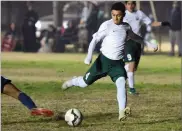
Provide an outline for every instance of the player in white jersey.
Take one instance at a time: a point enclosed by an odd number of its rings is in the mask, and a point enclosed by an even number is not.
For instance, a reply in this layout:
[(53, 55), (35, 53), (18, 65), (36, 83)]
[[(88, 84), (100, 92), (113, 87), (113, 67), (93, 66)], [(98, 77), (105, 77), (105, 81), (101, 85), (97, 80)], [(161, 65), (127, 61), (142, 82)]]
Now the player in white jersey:
[(129, 24), (123, 22), (123, 18), (125, 14), (125, 5), (120, 2), (113, 4), (111, 11), (112, 19), (104, 22), (105, 23), (102, 23), (99, 29), (93, 36), (93, 38), (89, 46), (87, 57), (85, 58), (84, 63), (89, 65), (91, 62), (94, 49), (97, 43), (102, 40), (101, 50), (100, 48), (101, 53), (97, 58), (90, 68), (85, 74), (84, 76), (76, 77), (63, 83), (62, 88), (64, 90), (70, 88), (68, 87), (77, 86), (84, 88), (93, 83), (97, 80), (108, 75), (110, 76), (112, 81), (116, 84), (117, 90), (117, 97), (119, 108), (119, 120), (124, 120), (130, 112), (130, 108), (126, 106), (127, 101), (125, 87), (125, 80), (127, 75), (124, 66), (125, 65), (124, 61), (120, 61), (123, 59), (124, 55), (124, 48), (127, 37), (129, 37), (135, 41), (143, 43), (143, 39), (139, 36), (133, 33)]
[[(126, 14), (123, 20), (123, 21), (128, 23), (131, 27), (133, 32), (138, 35), (141, 36), (141, 32), (140, 32), (142, 24), (146, 24), (148, 26), (146, 27), (151, 27), (149, 25), (156, 27), (159, 26), (170, 26), (169, 22), (154, 22), (152, 23), (149, 17), (146, 16), (141, 10), (137, 10), (135, 9), (136, 5), (136, 2), (134, 1), (125, 1), (125, 6), (127, 10), (125, 12)], [(141, 54), (141, 44), (138, 43), (130, 39), (125, 43), (127, 43), (125, 47), (125, 56), (124, 61), (129, 64), (124, 65), (127, 72), (129, 89), (129, 93), (132, 94), (138, 94), (135, 89), (134, 86), (134, 73), (137, 69), (139, 62)], [(150, 29), (148, 28), (148, 32)]]

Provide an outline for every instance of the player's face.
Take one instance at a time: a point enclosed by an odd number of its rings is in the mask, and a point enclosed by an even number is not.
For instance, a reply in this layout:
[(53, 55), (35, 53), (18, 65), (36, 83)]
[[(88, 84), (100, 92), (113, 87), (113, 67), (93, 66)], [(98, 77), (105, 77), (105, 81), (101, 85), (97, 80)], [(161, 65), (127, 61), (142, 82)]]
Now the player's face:
[(112, 10), (111, 12), (112, 20), (113, 20), (115, 24), (119, 25), (123, 20), (123, 18), (124, 14), (119, 10)]
[(136, 6), (132, 1), (128, 1), (125, 5), (126, 9), (130, 12), (133, 12), (134, 11)]

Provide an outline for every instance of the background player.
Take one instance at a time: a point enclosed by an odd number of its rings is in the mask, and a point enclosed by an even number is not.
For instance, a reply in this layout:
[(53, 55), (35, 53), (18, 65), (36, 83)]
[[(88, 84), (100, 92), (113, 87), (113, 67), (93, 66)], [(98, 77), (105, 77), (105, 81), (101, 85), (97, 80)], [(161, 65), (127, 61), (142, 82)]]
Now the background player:
[[(147, 26), (152, 25), (153, 27), (164, 26), (170, 26), (170, 23), (168, 22), (157, 22), (155, 21), (152, 23), (149, 17), (148, 17), (140, 10), (136, 10), (136, 1), (125, 1), (126, 12), (125, 10), (125, 12), (126, 14), (123, 20), (124, 22), (128, 23), (131, 27), (133, 32), (138, 35), (141, 36), (141, 28), (142, 24), (146, 24)], [(134, 86), (135, 83), (134, 78), (134, 73), (137, 69), (139, 62), (141, 54), (141, 44), (138, 44), (137, 42), (130, 39), (129, 39), (125, 47), (125, 56), (124, 61), (127, 62), (125, 68), (127, 72), (129, 89), (129, 93), (132, 94), (138, 94), (135, 89)]]

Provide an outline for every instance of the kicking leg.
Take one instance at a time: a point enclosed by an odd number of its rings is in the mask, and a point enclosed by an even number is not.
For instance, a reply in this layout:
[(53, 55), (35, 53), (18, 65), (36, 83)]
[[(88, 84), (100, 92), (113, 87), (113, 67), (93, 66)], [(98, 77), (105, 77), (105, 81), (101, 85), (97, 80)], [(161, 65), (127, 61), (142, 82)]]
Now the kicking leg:
[(71, 87), (76, 86), (83, 88), (88, 87), (86, 86), (90, 85), (99, 79), (107, 75), (107, 73), (102, 71), (102, 67), (100, 66), (101, 61), (105, 61), (100, 59), (104, 59), (103, 56), (102, 58), (100, 54), (98, 57), (90, 68), (86, 73), (84, 76), (75, 77), (70, 80), (67, 81), (63, 83), (62, 88), (64, 90), (65, 90)]
[(39, 108), (38, 109), (36, 105), (33, 101), (29, 96), (22, 92), (17, 88), (16, 87), (16, 86), (11, 83), (7, 83), (6, 85), (5, 83), (3, 90), (3, 94), (5, 94), (14, 98), (18, 100), (25, 106), (30, 110), (32, 115), (39, 115), (48, 116), (52, 116), (53, 114), (53, 112), (47, 109)]
[(87, 87), (88, 86), (85, 82), (83, 78), (83, 76), (78, 76), (80, 77), (74, 77), (74, 78), (63, 83), (62, 88), (64, 90), (65, 90), (73, 86), (77, 86), (83, 88)]
[(16, 87), (16, 86), (10, 83), (8, 85), (7, 83), (4, 87), (3, 93), (14, 98), (18, 100), (25, 106), (29, 109), (32, 110), (30, 109), (36, 108), (37, 108), (37, 107), (30, 97), (26, 95), (26, 94), (22, 92), (17, 88)]

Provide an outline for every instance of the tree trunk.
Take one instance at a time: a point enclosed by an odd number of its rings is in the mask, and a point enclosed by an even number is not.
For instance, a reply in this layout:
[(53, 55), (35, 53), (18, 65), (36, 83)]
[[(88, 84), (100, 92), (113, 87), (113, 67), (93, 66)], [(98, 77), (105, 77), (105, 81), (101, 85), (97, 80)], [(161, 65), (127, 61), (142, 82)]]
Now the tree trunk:
[(65, 2), (57, 1), (53, 1), (53, 18), (55, 27), (59, 27), (62, 26), (63, 20), (63, 8), (65, 4)]

